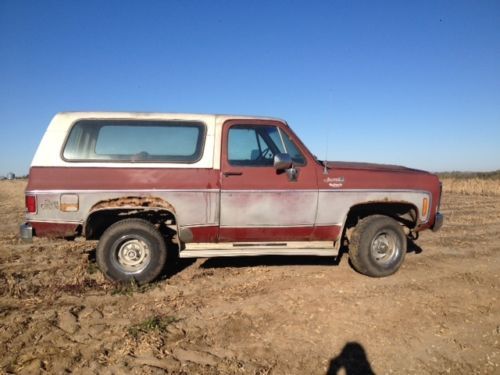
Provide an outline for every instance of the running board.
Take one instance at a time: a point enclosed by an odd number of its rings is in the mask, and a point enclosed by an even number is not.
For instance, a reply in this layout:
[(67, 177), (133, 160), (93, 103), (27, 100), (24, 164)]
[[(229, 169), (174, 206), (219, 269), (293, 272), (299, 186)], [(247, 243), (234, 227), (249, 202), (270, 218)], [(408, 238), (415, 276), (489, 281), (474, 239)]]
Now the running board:
[(186, 248), (180, 251), (180, 258), (199, 258), (222, 257), (251, 256), (278, 255), (290, 256), (297, 255), (324, 256), (334, 256), (338, 255), (338, 250), (334, 248), (332, 241), (316, 241), (312, 242), (292, 242), (288, 243), (284, 242), (248, 243), (191, 243), (185, 244)]

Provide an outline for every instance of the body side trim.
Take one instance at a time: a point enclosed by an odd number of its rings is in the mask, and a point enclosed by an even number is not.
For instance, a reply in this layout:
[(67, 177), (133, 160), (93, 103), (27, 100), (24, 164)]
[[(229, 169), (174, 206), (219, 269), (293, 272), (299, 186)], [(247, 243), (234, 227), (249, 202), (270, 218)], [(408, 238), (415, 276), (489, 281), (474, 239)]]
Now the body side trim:
[(33, 190), (27, 190), (25, 194), (51, 194), (74, 193), (134, 193), (146, 193), (151, 192), (151, 193), (174, 192), (219, 192), (219, 189), (91, 189), (87, 190), (83, 189), (49, 189), (45, 190), (39, 189)]

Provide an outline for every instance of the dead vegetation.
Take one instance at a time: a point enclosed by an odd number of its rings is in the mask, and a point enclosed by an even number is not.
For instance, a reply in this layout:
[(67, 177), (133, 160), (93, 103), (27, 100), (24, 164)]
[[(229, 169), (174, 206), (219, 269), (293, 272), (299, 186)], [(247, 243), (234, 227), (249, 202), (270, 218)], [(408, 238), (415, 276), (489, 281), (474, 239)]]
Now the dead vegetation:
[(457, 171), (447, 172), (441, 172), (437, 173), (440, 179), (448, 178), (455, 179), (471, 179), (494, 180), (500, 180), (500, 169), (495, 171), (481, 172), (461, 172)]
[(453, 193), (467, 195), (500, 196), (500, 179), (469, 178), (468, 179), (460, 178), (442, 178), (443, 188), (444, 193)]
[(443, 191), (446, 193), (451, 193), (467, 195), (500, 196), (500, 170), (489, 172), (449, 172), (437, 173), (443, 184)]
[(16, 235), (22, 215), (24, 182), (1, 181), (0, 186), (0, 352), (0, 373), (31, 374), (43, 373), (130, 374), (316, 374), (336, 373), (341, 367), (357, 370), (370, 367), (376, 373), (439, 374), (497, 374), (500, 369), (500, 196), (490, 193), (459, 193), (446, 184), (442, 209), (446, 216), (445, 227), (438, 233), (423, 233), (399, 272), (388, 278), (372, 279), (353, 272), (344, 255), (339, 264), (306, 257), (237, 259), (179, 260), (160, 281), (145, 287), (108, 283), (95, 266), (95, 242), (36, 239), (31, 245), (20, 242)]
[(130, 327), (129, 326), (128, 332), (133, 338), (137, 339), (141, 334), (145, 334), (152, 331), (156, 331), (160, 333), (164, 333), (169, 325), (178, 321), (179, 319), (173, 316), (156, 315)]

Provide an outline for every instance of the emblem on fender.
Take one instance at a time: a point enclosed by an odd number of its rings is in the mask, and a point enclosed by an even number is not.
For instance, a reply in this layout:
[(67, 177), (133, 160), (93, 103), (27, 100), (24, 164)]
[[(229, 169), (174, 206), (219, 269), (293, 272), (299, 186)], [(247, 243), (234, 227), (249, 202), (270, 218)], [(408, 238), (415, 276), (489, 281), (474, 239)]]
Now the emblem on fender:
[(339, 176), (341, 177), (328, 177), (323, 181), (326, 183), (331, 187), (334, 188), (339, 188), (343, 186), (345, 180), (343, 176)]

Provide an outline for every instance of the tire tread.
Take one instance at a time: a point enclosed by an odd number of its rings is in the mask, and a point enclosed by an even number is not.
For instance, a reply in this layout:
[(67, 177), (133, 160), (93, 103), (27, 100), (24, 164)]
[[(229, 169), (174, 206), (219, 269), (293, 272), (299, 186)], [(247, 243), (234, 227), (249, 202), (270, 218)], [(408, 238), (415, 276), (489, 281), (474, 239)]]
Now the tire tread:
[[(384, 215), (370, 215), (360, 220), (356, 226), (350, 239), (349, 246), (349, 259), (354, 269), (365, 275), (373, 277), (381, 277), (388, 276), (396, 272), (403, 262), (406, 252), (406, 237), (403, 232), (399, 223), (391, 217)], [(371, 241), (370, 231), (378, 225), (385, 225), (396, 230), (404, 241), (402, 243), (402, 253), (400, 258), (393, 268), (381, 269), (370, 263), (368, 254)]]
[(143, 272), (133, 276), (138, 284), (144, 284), (152, 281), (157, 278), (162, 271), (166, 261), (167, 254), (165, 242), (161, 234), (152, 223), (143, 219), (133, 218), (121, 220), (113, 224), (105, 230), (98, 243), (96, 251), (96, 259), (98, 266), (105, 277), (112, 281), (116, 281), (121, 282), (130, 280), (131, 276), (124, 273), (120, 274), (119, 270), (113, 270), (109, 263), (109, 241), (115, 236), (128, 232), (136, 230), (142, 231), (151, 237), (156, 243), (158, 249), (151, 249), (152, 257), (151, 262)]

